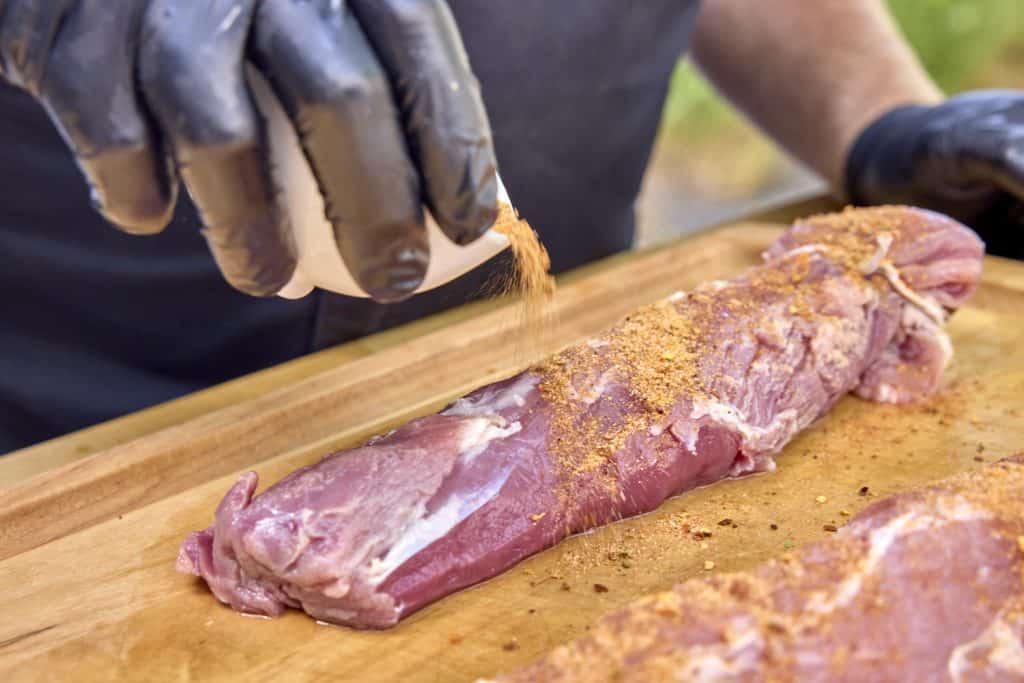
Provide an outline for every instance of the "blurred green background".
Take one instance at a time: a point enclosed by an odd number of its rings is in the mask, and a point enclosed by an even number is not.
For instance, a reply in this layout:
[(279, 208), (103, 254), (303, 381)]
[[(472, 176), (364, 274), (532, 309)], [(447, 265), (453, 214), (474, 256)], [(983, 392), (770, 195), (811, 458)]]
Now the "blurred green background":
[[(813, 181), (807, 173), (794, 167), (775, 147), (719, 97), (689, 63), (683, 61), (675, 73), (649, 178), (654, 192), (676, 192), (672, 201), (656, 197), (641, 202), (641, 241), (657, 240), (657, 235), (648, 235), (652, 221), (662, 225), (671, 221), (677, 231), (697, 223), (715, 219), (730, 206)], [(901, 28), (931, 74), (947, 93), (986, 87), (1024, 87), (1024, 0), (889, 0), (889, 5)], [(679, 210), (693, 214), (680, 229)]]

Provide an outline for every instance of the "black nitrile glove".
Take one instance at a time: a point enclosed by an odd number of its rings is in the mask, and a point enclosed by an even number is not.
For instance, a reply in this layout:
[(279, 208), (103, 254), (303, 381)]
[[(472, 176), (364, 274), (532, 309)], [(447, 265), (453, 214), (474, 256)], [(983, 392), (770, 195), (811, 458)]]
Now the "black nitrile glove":
[(911, 204), (939, 211), (958, 219), (977, 230), (985, 240), (989, 252), (1019, 258), (1024, 257), (1024, 91), (978, 91), (954, 97), (937, 106), (908, 106), (895, 109), (868, 126), (852, 147), (846, 166), (846, 188), (851, 202), (864, 205), (891, 203)]
[(244, 76), (247, 60), (265, 76), (291, 116), (318, 181), (343, 259), (361, 287), (380, 301), (394, 301), (409, 296), (423, 280), (429, 256), (422, 205), (427, 205), (448, 237), (463, 245), (484, 233), (496, 217), (496, 165), (487, 117), (454, 20), (444, 0), (0, 0), (0, 74), (39, 99), (73, 150), (87, 178), (98, 210), (122, 230), (142, 235), (161, 231), (171, 217), (180, 176), (202, 217), (213, 254), (229, 283), (251, 295), (272, 295), (290, 280), (296, 261), (293, 240), (277, 203), (268, 165), (265, 132)]

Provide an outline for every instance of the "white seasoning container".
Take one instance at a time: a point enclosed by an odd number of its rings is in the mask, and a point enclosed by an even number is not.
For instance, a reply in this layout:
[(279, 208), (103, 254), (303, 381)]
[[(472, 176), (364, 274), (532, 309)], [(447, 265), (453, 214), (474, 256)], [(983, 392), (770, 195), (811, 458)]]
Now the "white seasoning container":
[[(341, 294), (364, 298), (368, 296), (354, 280), (335, 245), (332, 228), (325, 216), (325, 206), (313, 174), (304, 156), (295, 130), (282, 106), (263, 77), (254, 70), (249, 69), (249, 81), (258, 105), (266, 121), (272, 170), (278, 188), (283, 194), (283, 206), (293, 230), (299, 262), (292, 280), (277, 294), (283, 298), (298, 299), (319, 288)], [(509, 246), (508, 238), (492, 229), (468, 246), (459, 246), (445, 236), (429, 213), (425, 210), (430, 252), (430, 260), (425, 278), (417, 293), (429, 290), (449, 282), (486, 261)], [(512, 205), (499, 176), (498, 181), (499, 204)]]

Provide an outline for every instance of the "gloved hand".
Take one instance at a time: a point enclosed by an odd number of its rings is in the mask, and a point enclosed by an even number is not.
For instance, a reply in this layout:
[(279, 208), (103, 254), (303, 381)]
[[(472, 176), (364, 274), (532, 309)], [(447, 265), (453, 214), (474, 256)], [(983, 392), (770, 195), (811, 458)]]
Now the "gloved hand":
[(989, 252), (1018, 257), (1024, 254), (1024, 91), (979, 91), (960, 95), (936, 106), (910, 106), (898, 108), (884, 115), (866, 128), (852, 147), (846, 166), (846, 188), (851, 202), (859, 204), (906, 203), (940, 211), (960, 220), (979, 231), (986, 240)]
[(272, 295), (288, 282), (295, 268), (295, 249), (269, 173), (265, 133), (244, 75), (247, 60), (265, 76), (291, 116), (320, 186), (341, 254), (360, 286), (379, 301), (395, 301), (409, 296), (421, 283), (429, 258), (422, 206), (425, 202), (448, 237), (464, 245), (488, 229), (496, 217), (496, 167), (488, 120), (454, 20), (444, 0), (0, 0), (0, 75), (32, 94), (42, 103), (72, 149), (89, 182), (96, 207), (111, 222), (128, 232), (145, 235), (161, 231), (172, 216), (179, 176), (202, 216), (205, 236), (226, 279), (239, 290), (255, 295)]

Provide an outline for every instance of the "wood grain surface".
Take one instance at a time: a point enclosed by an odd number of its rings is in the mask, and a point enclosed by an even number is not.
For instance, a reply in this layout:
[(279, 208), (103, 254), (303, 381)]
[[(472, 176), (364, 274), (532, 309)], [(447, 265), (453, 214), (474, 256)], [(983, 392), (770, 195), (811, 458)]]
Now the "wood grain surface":
[[(437, 407), (473, 386), (510, 374), (528, 360), (513, 338), (510, 308), (485, 308), (367, 354), (355, 354), (262, 394), (105, 451), (76, 458), (33, 476), (23, 464), (16, 481), (0, 494), (0, 666), (0, 680), (203, 680), (466, 681), (513, 667), (582, 632), (603, 613), (638, 596), (702, 574), (748, 567), (800, 544), (823, 537), (871, 500), (1024, 450), (1024, 265), (988, 258), (982, 289), (949, 325), (957, 353), (941, 394), (926, 403), (906, 409), (848, 399), (784, 450), (776, 473), (717, 484), (673, 499), (653, 513), (568, 540), (499, 577), (434, 604), (387, 632), (363, 632), (319, 625), (298, 612), (273, 620), (243, 617), (218, 604), (203, 584), (174, 572), (174, 558), (185, 533), (208, 525), (217, 502), (243, 468), (256, 469), (266, 485), (340, 447)], [(779, 227), (747, 224), (724, 229), (651, 252), (620, 257), (569, 280), (560, 290), (556, 304), (560, 324), (545, 346), (550, 349), (605, 327), (631, 308), (707, 279), (731, 275), (752, 263)]]

